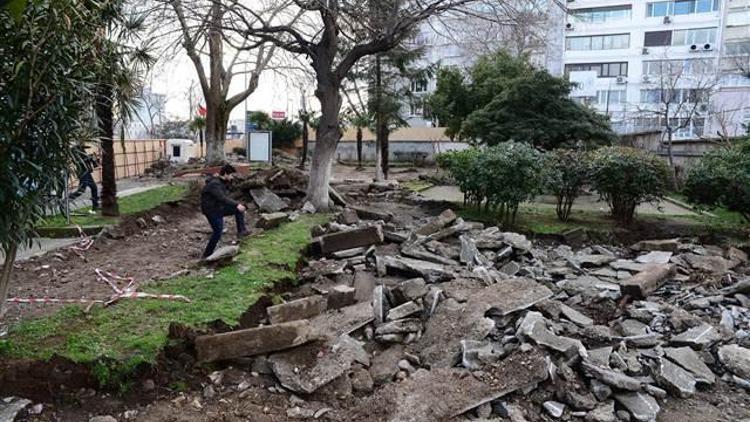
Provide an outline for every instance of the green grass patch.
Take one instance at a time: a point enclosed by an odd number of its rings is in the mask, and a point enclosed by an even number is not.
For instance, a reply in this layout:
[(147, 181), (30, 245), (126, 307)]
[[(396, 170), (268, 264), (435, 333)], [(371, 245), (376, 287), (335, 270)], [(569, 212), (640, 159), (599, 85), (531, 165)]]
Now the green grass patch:
[(143, 292), (184, 295), (191, 299), (191, 303), (156, 300), (123, 300), (107, 309), (96, 305), (87, 315), (79, 305), (68, 306), (50, 315), (23, 321), (10, 328), (7, 338), (0, 341), (0, 357), (47, 359), (54, 355), (60, 355), (75, 362), (96, 364), (94, 373), (104, 385), (113, 379), (120, 380), (121, 376), (142, 363), (152, 363), (167, 342), (167, 333), (170, 323), (179, 323), (198, 328), (212, 321), (219, 320), (234, 326), (243, 312), (256, 301), (265, 289), (278, 282), (296, 279), (296, 265), (302, 249), (310, 240), (310, 228), (331, 218), (326, 215), (309, 215), (275, 229), (244, 240), (240, 253), (232, 265), (216, 271), (213, 278), (187, 276), (143, 285), (139, 288)]
[[(121, 215), (127, 215), (139, 213), (156, 207), (167, 202), (179, 200), (183, 198), (187, 192), (188, 188), (186, 184), (176, 184), (159, 187), (117, 199)], [(96, 214), (93, 215), (71, 216), (71, 225), (92, 226), (116, 224), (120, 220), (116, 217), (107, 217)], [(58, 227), (67, 226), (64, 215), (55, 215), (45, 220), (41, 226), (44, 227)], [(88, 207), (72, 211), (75, 213), (87, 213), (92, 207)]]
[(418, 179), (414, 179), (416, 180), (412, 180), (401, 182), (400, 185), (406, 189), (415, 192), (421, 192), (430, 188), (434, 185), (430, 182), (425, 180)]

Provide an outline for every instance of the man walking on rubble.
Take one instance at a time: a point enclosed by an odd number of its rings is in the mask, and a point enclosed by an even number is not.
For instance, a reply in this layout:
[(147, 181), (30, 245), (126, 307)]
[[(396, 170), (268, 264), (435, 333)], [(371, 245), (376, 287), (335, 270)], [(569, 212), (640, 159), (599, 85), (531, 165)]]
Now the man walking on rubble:
[(206, 217), (212, 229), (212, 235), (203, 254), (204, 259), (213, 254), (217, 244), (222, 235), (224, 224), (223, 220), (224, 216), (234, 215), (236, 222), (238, 234), (238, 238), (242, 238), (248, 235), (244, 219), (245, 206), (229, 197), (226, 184), (233, 176), (236, 171), (234, 167), (229, 164), (224, 164), (220, 170), (218, 176), (214, 175), (208, 179), (201, 193), (201, 210)]

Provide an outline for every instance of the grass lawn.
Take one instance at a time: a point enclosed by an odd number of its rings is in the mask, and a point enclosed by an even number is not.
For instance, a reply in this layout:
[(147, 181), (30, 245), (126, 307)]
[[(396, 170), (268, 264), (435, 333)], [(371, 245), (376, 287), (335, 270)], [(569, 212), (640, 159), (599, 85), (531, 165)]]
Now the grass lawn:
[[(160, 187), (120, 198), (118, 198), (118, 202), (121, 215), (133, 214), (154, 208), (163, 203), (178, 200), (184, 197), (188, 189), (187, 185), (183, 184), (174, 184)], [(118, 217), (106, 217), (96, 214), (95, 215), (71, 216), (71, 224), (85, 226), (107, 225), (117, 223)], [(45, 219), (41, 227), (56, 227), (67, 226), (65, 217), (59, 214)], [(91, 208), (87, 207), (73, 211), (75, 213), (87, 213)]]
[[(51, 315), (24, 321), (10, 328), (7, 338), (0, 340), (0, 357), (47, 359), (56, 354), (80, 363), (99, 363), (102, 369), (100, 381), (104, 384), (114, 381), (142, 363), (153, 363), (158, 354), (167, 343), (167, 331), (171, 322), (197, 327), (212, 321), (221, 320), (229, 324), (237, 324), (239, 317), (260, 295), (264, 289), (278, 282), (296, 279), (296, 264), (301, 250), (310, 240), (310, 228), (329, 219), (327, 215), (306, 215), (277, 229), (246, 239), (234, 263), (215, 272), (213, 278), (187, 276), (141, 286), (140, 291), (167, 294), (182, 294), (191, 299), (191, 303), (156, 300), (123, 300), (108, 308), (94, 306), (89, 314), (84, 314), (83, 307), (77, 305), (65, 307)], [(101, 362), (110, 362), (103, 367)]]
[(434, 185), (430, 182), (425, 180), (416, 179), (412, 180), (405, 181), (400, 183), (402, 187), (408, 190), (415, 192), (421, 192), (432, 187)]

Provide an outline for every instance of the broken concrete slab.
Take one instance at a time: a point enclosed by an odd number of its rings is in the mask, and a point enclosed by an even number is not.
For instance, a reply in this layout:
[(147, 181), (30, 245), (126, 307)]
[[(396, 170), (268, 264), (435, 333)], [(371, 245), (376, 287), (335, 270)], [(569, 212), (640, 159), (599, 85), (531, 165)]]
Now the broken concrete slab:
[(364, 247), (355, 248), (334, 252), (329, 255), (334, 259), (343, 259), (350, 258), (363, 255), (367, 252), (368, 248)]
[(561, 314), (566, 318), (577, 325), (582, 326), (588, 326), (593, 325), (594, 320), (578, 311), (566, 305), (561, 303), (560, 310)]
[(404, 357), (403, 345), (396, 344), (375, 355), (372, 360), (369, 371), (375, 384), (380, 385), (391, 382), (398, 372), (399, 371), (398, 362)]
[(347, 261), (327, 260), (323, 260), (311, 262), (307, 267), (303, 268), (299, 275), (301, 279), (305, 280), (314, 279), (323, 276), (329, 276), (343, 274), (347, 265)]
[(654, 378), (660, 386), (675, 396), (683, 398), (687, 398), (695, 394), (696, 384), (696, 380), (689, 372), (667, 359), (657, 359), (652, 368), (652, 374)]
[(310, 323), (316, 330), (321, 337), (325, 337), (329, 339), (334, 339), (339, 337), (344, 334), (350, 334), (358, 330), (373, 321), (373, 313), (372, 304), (368, 302), (359, 302), (359, 303), (339, 309), (335, 312), (326, 312), (310, 319)]
[(464, 368), (475, 370), (479, 369), (484, 366), (494, 364), (501, 358), (504, 350), (496, 348), (492, 342), (487, 341), (465, 340), (461, 340), (461, 347), (462, 351), (461, 364)]
[(420, 320), (415, 318), (408, 319), (401, 319), (384, 323), (375, 329), (375, 336), (391, 334), (403, 334), (414, 333), (422, 330), (423, 326)]
[(616, 270), (623, 270), (633, 272), (638, 272), (642, 271), (646, 268), (648, 264), (643, 264), (634, 262), (634, 261), (622, 259), (619, 259), (609, 263), (610, 267)]
[(589, 268), (600, 267), (605, 265), (615, 260), (615, 257), (611, 255), (599, 254), (590, 254), (586, 255), (579, 255), (574, 257), (574, 260), (583, 268)]
[(673, 348), (669, 347), (663, 349), (667, 358), (692, 373), (698, 383), (713, 384), (715, 381), (715, 376), (713, 373), (697, 353), (692, 349), (688, 347)]
[(553, 292), (545, 286), (529, 278), (517, 278), (511, 279), (499, 280), (496, 284), (489, 286), (473, 295), (468, 302), (470, 306), (475, 306), (479, 309), (484, 309), (483, 314), (488, 312), (494, 315), (501, 316), (505, 316), (518, 311), (526, 309), (541, 301), (552, 297)]
[(356, 293), (356, 288), (345, 285), (337, 285), (329, 289), (327, 299), (328, 309), (338, 309), (352, 305), (357, 302), (355, 297)]
[(287, 208), (287, 203), (267, 188), (264, 187), (259, 189), (251, 189), (250, 194), (254, 201), (263, 212), (275, 213)]
[(326, 298), (319, 295), (315, 295), (268, 307), (266, 309), (270, 324), (275, 324), (298, 320), (308, 319), (317, 315), (325, 311), (327, 306)]
[(239, 246), (232, 245), (230, 246), (224, 246), (217, 249), (209, 256), (203, 259), (208, 263), (212, 263), (230, 259), (239, 254)]
[(532, 242), (523, 235), (518, 233), (508, 232), (503, 232), (502, 235), (503, 241), (507, 244), (511, 246), (515, 249), (520, 251), (524, 253), (529, 252), (532, 248)]
[(679, 346), (689, 346), (695, 348), (703, 348), (721, 339), (721, 337), (718, 331), (711, 325), (707, 323), (704, 323), (696, 327), (691, 328), (680, 334), (671, 338), (670, 343)]
[(392, 321), (402, 319), (414, 315), (423, 311), (423, 306), (413, 301), (410, 301), (389, 310), (387, 316), (386, 321)]
[(660, 410), (660, 408), (656, 400), (651, 396), (643, 392), (632, 392), (630, 393), (625, 393), (617, 394), (614, 396), (617, 401), (630, 412), (634, 420), (641, 422), (651, 422), (655, 421)]
[(548, 372), (545, 357), (539, 352), (535, 350), (529, 353), (516, 353), (503, 360), (496, 366), (485, 367), (481, 373), (474, 375), (466, 369), (452, 368), (437, 368), (430, 370), (419, 369), (408, 378), (397, 384), (389, 384), (372, 396), (365, 399), (366, 403), (346, 415), (346, 420), (386, 420), (404, 422), (416, 422), (446, 420), (452, 418), (511, 393), (531, 386), (545, 380)]
[(292, 348), (318, 339), (319, 335), (307, 319), (290, 322), (211, 335), (198, 336), (194, 341), (198, 362), (209, 362), (262, 354)]
[(636, 391), (640, 391), (642, 382), (637, 379), (624, 374), (605, 367), (600, 366), (587, 359), (584, 359), (581, 364), (584, 371), (603, 383), (621, 390)]
[(30, 400), (22, 398), (11, 397), (6, 399), (0, 400), (0, 421), (5, 422), (13, 422), (16, 418), (17, 414), (19, 413), (28, 406), (32, 403)]
[(439, 231), (445, 227), (453, 223), (457, 219), (457, 215), (450, 209), (444, 211), (431, 221), (423, 226), (415, 230), (415, 234), (419, 235), (426, 236), (433, 234)]
[(568, 358), (578, 355), (582, 357), (586, 357), (587, 353), (582, 343), (578, 340), (562, 336), (558, 336), (548, 329), (546, 323), (546, 319), (538, 312), (531, 311), (526, 313), (517, 330), (517, 335), (521, 337), (530, 339), (537, 344), (564, 354)]
[(661, 251), (676, 252), (680, 245), (679, 237), (673, 239), (651, 240), (646, 240), (640, 241), (632, 245), (630, 248), (636, 251)]
[(607, 346), (599, 348), (588, 350), (589, 358), (590, 362), (604, 368), (609, 368), (610, 357), (613, 351), (613, 346)]
[(376, 256), (379, 265), (388, 273), (404, 274), (408, 276), (417, 277), (421, 277), (429, 282), (437, 282), (452, 278), (452, 273), (443, 265), (430, 262), (403, 257), (393, 256)]
[(389, 222), (393, 217), (392, 213), (376, 210), (371, 207), (351, 206), (349, 208), (356, 212), (359, 218), (369, 220)]
[(408, 245), (403, 247), (401, 251), (402, 255), (413, 258), (430, 262), (432, 262), (444, 265), (453, 266), (460, 265), (457, 261), (430, 252), (426, 250), (421, 247), (413, 245)]
[(632, 297), (642, 299), (648, 296), (665, 282), (670, 276), (674, 274), (675, 266), (670, 264), (649, 264), (648, 266), (629, 279), (623, 280), (620, 284), (621, 295), (628, 295)]
[(357, 211), (351, 208), (346, 208), (338, 215), (337, 220), (340, 224), (353, 225), (357, 224), (360, 220)]
[(693, 269), (717, 275), (723, 275), (736, 265), (737, 263), (724, 258), (720, 256), (705, 256), (692, 253), (680, 255)]
[(359, 302), (367, 302), (371, 301), (373, 289), (375, 288), (376, 282), (375, 276), (371, 272), (365, 271), (356, 271), (355, 274), (353, 286), (355, 290), (355, 299)]
[(382, 243), (384, 239), (382, 228), (378, 225), (374, 225), (360, 228), (323, 235), (316, 239), (311, 244), (311, 253), (322, 256), (328, 255), (333, 252), (368, 246)]
[(260, 214), (259, 219), (256, 224), (256, 227), (261, 228), (267, 230), (278, 227), (283, 223), (289, 220), (289, 215), (280, 211), (275, 213), (266, 213)]
[(403, 303), (421, 298), (428, 293), (428, 289), (425, 280), (421, 278), (411, 278), (400, 283), (391, 290), (393, 296), (397, 303)]
[(483, 266), (487, 267), (491, 265), (490, 261), (479, 251), (474, 240), (468, 236), (463, 235), (459, 238), (461, 243), (460, 258), (461, 263), (467, 265), (470, 269), (477, 265)]
[(378, 285), (373, 289), (372, 298), (372, 303), (374, 319), (376, 326), (381, 324), (385, 322), (386, 315), (388, 311), (389, 307), (388, 299), (385, 294), (385, 289), (383, 285)]
[(733, 373), (739, 377), (747, 379), (750, 379), (750, 349), (745, 348), (735, 344), (721, 346), (717, 352), (720, 361)]
[(274, 374), (282, 386), (296, 393), (310, 394), (347, 372), (354, 361), (369, 366), (369, 354), (363, 349), (363, 344), (347, 335), (343, 335), (334, 341), (326, 343), (312, 343), (296, 349), (274, 354), (269, 357), (269, 362)]
[(669, 262), (672, 256), (672, 252), (664, 251), (653, 251), (646, 254), (638, 256), (635, 260), (637, 263), (650, 264), (665, 264)]

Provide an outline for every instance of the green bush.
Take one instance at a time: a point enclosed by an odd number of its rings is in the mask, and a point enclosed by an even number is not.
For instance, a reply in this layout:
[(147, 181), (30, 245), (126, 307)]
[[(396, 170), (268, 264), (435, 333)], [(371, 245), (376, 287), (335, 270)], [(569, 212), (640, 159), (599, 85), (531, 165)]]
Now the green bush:
[(247, 156), (246, 152), (246, 148), (242, 147), (234, 147), (233, 149), (232, 147), (232, 152), (237, 155)]
[(562, 221), (567, 221), (570, 215), (571, 209), (575, 199), (579, 196), (584, 185), (588, 183), (591, 169), (586, 152), (577, 150), (557, 149), (545, 153), (543, 177), (545, 190), (556, 196), (556, 211), (558, 218)]
[(741, 214), (746, 221), (750, 222), (750, 141), (727, 148), (720, 148), (707, 153), (698, 164), (689, 170), (684, 189), (686, 195), (689, 201), (699, 206), (707, 208), (723, 207)]
[(465, 196), (465, 202), (498, 213), (504, 224), (514, 225), (519, 203), (532, 199), (540, 191), (542, 180), (542, 154), (527, 143), (505, 142), (489, 148), (475, 148), (440, 155), (437, 159), (439, 165), (448, 170)]
[(670, 183), (670, 168), (662, 159), (648, 152), (628, 147), (603, 147), (591, 152), (591, 179), (592, 187), (597, 191), (601, 198), (607, 201), (615, 219), (623, 223), (628, 224), (632, 222), (635, 210), (640, 203), (655, 202), (664, 197)]

